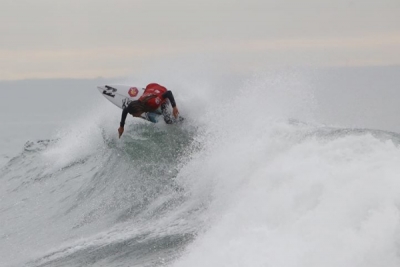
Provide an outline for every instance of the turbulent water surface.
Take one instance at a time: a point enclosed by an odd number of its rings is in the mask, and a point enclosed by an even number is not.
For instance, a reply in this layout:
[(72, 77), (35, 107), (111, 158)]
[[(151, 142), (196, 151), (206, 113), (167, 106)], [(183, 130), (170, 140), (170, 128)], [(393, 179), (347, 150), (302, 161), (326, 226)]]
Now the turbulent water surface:
[[(81, 107), (76, 116), (70, 116), (67, 122), (59, 123), (59, 114), (49, 114), (36, 120), (18, 121), (21, 114), (13, 114), (3, 125), (3, 162), (0, 172), (0, 256), (1, 266), (272, 266), (400, 266), (400, 148), (400, 135), (392, 128), (370, 129), (368, 121), (355, 121), (354, 125), (328, 126), (320, 123), (322, 114), (333, 116), (321, 107), (323, 92), (311, 88), (308, 80), (296, 75), (287, 76), (274, 74), (251, 77), (233, 86), (223, 82), (216, 85), (197, 83), (190, 89), (175, 90), (177, 102), (187, 120), (179, 125), (152, 124), (129, 117), (124, 135), (118, 140), (116, 133), (121, 112), (96, 93), (95, 85), (86, 94), (85, 103), (92, 99), (91, 107)], [(7, 145), (4, 140), (13, 139), (9, 127), (20, 134), (24, 144)], [(39, 123), (48, 122), (49, 127), (36, 127)], [(82, 90), (83, 84), (78, 84), (74, 91)], [(363, 110), (354, 104), (353, 109)]]

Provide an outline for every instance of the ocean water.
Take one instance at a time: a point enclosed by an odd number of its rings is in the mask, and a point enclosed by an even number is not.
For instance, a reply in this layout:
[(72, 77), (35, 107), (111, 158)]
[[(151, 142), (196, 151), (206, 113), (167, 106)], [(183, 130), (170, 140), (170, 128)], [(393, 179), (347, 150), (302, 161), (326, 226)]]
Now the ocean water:
[[(398, 92), (400, 81), (397, 67), (377, 68), (352, 68), (313, 70), (268, 71), (244, 77), (212, 74), (189, 70), (174, 76), (162, 72), (121, 79), (59, 80), (0, 82), (1, 97), (0, 188), (0, 266), (285, 266), (400, 266), (400, 138)], [(98, 93), (95, 85), (114, 82), (138, 85), (153, 82), (154, 78), (173, 91), (185, 123), (181, 125), (152, 124), (129, 117), (123, 138), (118, 139), (117, 132), (121, 112)]]

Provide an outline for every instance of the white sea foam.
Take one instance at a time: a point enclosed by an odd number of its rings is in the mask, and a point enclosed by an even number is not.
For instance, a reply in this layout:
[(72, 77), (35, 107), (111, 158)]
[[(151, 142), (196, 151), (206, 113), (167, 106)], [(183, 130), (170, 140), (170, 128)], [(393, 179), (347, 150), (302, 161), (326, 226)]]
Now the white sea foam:
[(254, 81), (250, 88), (246, 88), (238, 98), (227, 106), (232, 112), (217, 122), (208, 124), (205, 149), (182, 170), (180, 180), (194, 196), (202, 198), (210, 204), (205, 216), (206, 226), (193, 244), (189, 245), (183, 255), (173, 266), (391, 266), (399, 266), (398, 245), (400, 234), (400, 182), (398, 178), (400, 151), (394, 140), (385, 138), (370, 131), (357, 131), (345, 130), (339, 134), (340, 130), (319, 125), (309, 125), (283, 119), (288, 118), (307, 117), (310, 111), (303, 108), (305, 103), (312, 103), (313, 99), (301, 98), (308, 94), (307, 90), (293, 91), (289, 84), (279, 83), (283, 87), (278, 88), (267, 82)]

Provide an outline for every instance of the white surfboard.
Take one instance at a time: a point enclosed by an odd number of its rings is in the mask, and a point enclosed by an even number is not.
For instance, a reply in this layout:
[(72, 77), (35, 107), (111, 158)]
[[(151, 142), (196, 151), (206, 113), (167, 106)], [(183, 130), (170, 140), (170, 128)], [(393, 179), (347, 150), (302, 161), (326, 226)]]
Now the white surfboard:
[[(126, 85), (114, 84), (109, 84), (111, 85), (97, 86), (100, 93), (113, 104), (122, 109), (129, 105), (132, 101), (137, 100), (140, 98), (144, 91), (145, 88)], [(159, 116), (161, 113), (160, 109), (159, 111), (143, 113), (142, 118), (149, 121), (154, 123), (158, 122)]]
[(111, 85), (97, 86), (97, 87), (101, 94), (107, 99), (115, 105), (122, 109), (123, 109), (131, 102), (135, 100), (138, 100), (142, 94), (145, 88), (131, 86), (127, 85), (113, 85), (109, 84)]

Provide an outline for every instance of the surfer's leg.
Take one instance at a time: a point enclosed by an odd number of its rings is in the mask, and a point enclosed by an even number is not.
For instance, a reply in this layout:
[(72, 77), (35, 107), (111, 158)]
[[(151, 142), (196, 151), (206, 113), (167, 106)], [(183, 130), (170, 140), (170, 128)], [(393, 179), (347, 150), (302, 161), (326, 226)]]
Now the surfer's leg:
[(145, 119), (151, 122), (156, 123), (158, 122), (158, 118), (160, 115), (156, 113), (148, 112), (149, 113), (145, 113), (144, 116), (141, 116)]

